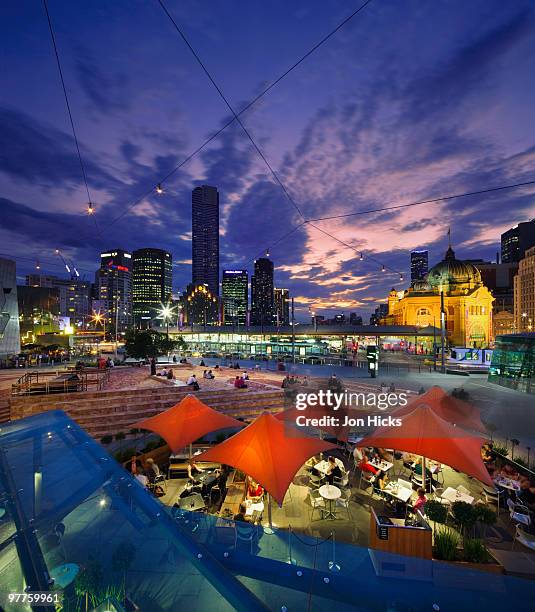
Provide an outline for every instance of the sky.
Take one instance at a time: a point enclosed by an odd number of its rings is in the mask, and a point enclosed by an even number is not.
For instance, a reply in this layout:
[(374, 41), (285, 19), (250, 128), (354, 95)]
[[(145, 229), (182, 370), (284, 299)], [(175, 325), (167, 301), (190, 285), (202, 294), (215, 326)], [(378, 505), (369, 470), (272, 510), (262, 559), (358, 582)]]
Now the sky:
[[(20, 0), (0, 7), (0, 255), (16, 259), (20, 281), (40, 263), (42, 273), (66, 274), (56, 249), (90, 281), (99, 263), (99, 253), (114, 248), (164, 247), (174, 255), (174, 291), (182, 291), (191, 279), (191, 190), (202, 183), (219, 187), (221, 207), (221, 268), (247, 268), (252, 273), (254, 260), (268, 249), (275, 265), (275, 286), (287, 287), (295, 298), (298, 318), (305, 319), (310, 309), (325, 315), (356, 312), (367, 318), (393, 287), (407, 287), (411, 249), (427, 247), (431, 266), (442, 259), (448, 243), (448, 227), (457, 258), (495, 260), (501, 232), (535, 216), (535, 186), (390, 211), (309, 223), (289, 233), (305, 219), (363, 211), (535, 179), (535, 0), (508, 2), (489, 0), (441, 0), (437, 2), (373, 0), (325, 43), (240, 117), (302, 214), (292, 205), (236, 121), (162, 184), (165, 193), (157, 195), (152, 188), (233, 116), (156, 0), (115, 0), (111, 2), (47, 0), (95, 213), (86, 215), (87, 199), (43, 6), (34, 0)], [(269, 2), (165, 0), (166, 6), (234, 109), (244, 106), (364, 2), (336, 0), (273, 0)]]

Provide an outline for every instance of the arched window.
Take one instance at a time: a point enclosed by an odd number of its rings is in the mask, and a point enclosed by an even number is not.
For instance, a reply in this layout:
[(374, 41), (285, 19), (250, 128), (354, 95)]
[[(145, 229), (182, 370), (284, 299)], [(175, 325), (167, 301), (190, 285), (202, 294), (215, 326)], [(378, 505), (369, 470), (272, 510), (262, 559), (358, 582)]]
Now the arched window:
[(425, 327), (433, 324), (433, 321), (431, 313), (429, 309), (422, 307), (417, 310), (416, 317), (416, 325), (418, 326)]

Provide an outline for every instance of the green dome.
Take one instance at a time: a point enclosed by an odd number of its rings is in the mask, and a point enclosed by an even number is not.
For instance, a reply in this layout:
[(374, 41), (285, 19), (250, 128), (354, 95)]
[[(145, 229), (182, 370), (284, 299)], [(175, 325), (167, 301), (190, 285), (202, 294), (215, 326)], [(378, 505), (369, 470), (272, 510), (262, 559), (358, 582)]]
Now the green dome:
[(426, 279), (429, 284), (432, 288), (438, 288), (442, 287), (445, 291), (455, 291), (455, 289), (472, 289), (482, 285), (481, 273), (472, 263), (456, 260), (454, 252), (450, 245), (444, 259), (433, 267), (429, 272)]

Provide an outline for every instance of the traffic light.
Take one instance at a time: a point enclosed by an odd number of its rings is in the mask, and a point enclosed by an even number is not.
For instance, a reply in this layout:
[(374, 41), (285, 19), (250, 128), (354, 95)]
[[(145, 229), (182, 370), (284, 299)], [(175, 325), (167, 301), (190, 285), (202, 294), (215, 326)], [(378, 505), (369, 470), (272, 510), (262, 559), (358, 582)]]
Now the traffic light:
[(377, 376), (379, 364), (379, 348), (376, 346), (368, 346), (367, 351), (368, 369), (371, 376), (373, 379)]

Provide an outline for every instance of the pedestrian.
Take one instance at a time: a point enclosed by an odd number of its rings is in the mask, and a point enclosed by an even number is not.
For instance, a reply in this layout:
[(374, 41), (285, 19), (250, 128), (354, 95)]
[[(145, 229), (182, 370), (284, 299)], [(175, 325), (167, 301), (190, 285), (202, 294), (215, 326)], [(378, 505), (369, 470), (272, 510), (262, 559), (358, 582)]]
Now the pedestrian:
[(151, 376), (155, 376), (156, 374), (156, 361), (154, 357), (152, 357), (150, 361), (150, 372)]

